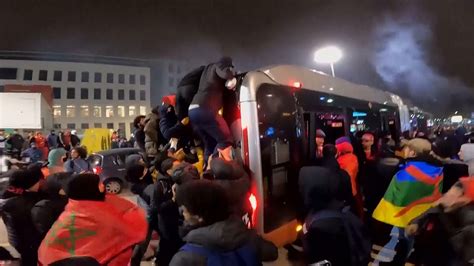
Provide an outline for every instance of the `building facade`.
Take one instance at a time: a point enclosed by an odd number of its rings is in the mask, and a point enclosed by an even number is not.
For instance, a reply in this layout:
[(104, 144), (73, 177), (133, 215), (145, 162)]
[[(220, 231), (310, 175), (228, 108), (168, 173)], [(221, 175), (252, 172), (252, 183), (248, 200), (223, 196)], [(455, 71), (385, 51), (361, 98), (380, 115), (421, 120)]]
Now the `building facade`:
[(60, 59), (43, 57), (36, 59), (35, 55), (3, 56), (0, 52), (0, 90), (7, 85), (47, 85), (52, 87), (53, 98), (52, 109), (54, 129), (77, 129), (78, 131), (90, 128), (106, 128), (120, 130), (128, 137), (133, 130), (133, 119), (140, 114), (146, 115), (150, 110), (150, 101), (151, 97), (150, 86), (150, 68), (147, 61), (75, 56), (69, 61), (67, 56), (61, 56)]
[(183, 77), (192, 70), (192, 64), (188, 62), (184, 61), (170, 60), (153, 60), (151, 63), (151, 82), (153, 90), (151, 92), (151, 106), (153, 107), (161, 104), (161, 100), (163, 96), (171, 94), (176, 94), (176, 90), (177, 86)]

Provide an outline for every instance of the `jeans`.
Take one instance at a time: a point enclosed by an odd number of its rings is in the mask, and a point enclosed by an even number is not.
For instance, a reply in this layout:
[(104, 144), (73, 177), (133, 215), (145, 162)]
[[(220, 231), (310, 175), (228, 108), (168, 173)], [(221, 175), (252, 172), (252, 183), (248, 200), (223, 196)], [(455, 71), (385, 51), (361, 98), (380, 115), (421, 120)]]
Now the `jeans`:
[(229, 127), (223, 117), (210, 111), (203, 108), (197, 107), (189, 111), (189, 117), (195, 131), (199, 136), (204, 143), (205, 147), (205, 157), (207, 158), (215, 152), (216, 148), (223, 149), (227, 147), (232, 145), (232, 136)]
[(406, 236), (404, 228), (396, 227), (394, 226), (392, 229), (390, 234), (391, 238), (387, 244), (380, 250), (374, 261), (372, 265), (378, 265), (384, 262), (390, 262), (390, 265), (404, 265), (412, 250), (414, 245), (414, 241), (413, 237)]

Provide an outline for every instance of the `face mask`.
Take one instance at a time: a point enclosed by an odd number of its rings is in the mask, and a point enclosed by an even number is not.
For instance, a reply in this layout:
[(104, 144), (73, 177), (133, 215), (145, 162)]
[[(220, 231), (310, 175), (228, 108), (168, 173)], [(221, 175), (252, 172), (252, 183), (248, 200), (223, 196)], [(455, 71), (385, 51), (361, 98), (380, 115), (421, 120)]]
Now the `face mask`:
[(237, 84), (237, 80), (236, 78), (232, 78), (232, 79), (226, 81), (225, 85), (227, 89), (232, 90), (234, 90)]

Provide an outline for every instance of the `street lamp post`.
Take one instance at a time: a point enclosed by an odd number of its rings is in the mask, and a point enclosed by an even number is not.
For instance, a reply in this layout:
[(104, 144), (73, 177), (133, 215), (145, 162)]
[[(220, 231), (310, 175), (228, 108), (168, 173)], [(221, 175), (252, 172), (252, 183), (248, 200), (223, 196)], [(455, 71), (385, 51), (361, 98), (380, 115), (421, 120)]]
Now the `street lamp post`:
[(342, 53), (340, 49), (334, 46), (330, 46), (319, 49), (315, 52), (314, 57), (314, 61), (318, 63), (329, 64), (331, 68), (332, 76), (335, 77), (334, 64), (342, 58)]

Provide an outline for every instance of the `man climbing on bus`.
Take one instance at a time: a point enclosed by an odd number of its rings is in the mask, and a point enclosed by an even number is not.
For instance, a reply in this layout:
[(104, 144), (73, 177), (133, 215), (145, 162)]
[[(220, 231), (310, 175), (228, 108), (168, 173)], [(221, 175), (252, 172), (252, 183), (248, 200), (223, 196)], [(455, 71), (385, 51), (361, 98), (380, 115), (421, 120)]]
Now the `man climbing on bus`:
[(198, 89), (189, 108), (189, 117), (195, 131), (201, 138), (204, 142), (206, 159), (210, 157), (216, 150), (225, 160), (229, 161), (233, 159), (233, 151), (232, 146), (233, 142), (231, 132), (228, 125), (223, 117), (219, 112), (223, 107), (224, 95), (226, 89), (234, 90), (236, 82), (233, 63), (231, 58), (227, 57), (223, 57), (218, 62), (207, 65), (203, 71)]

